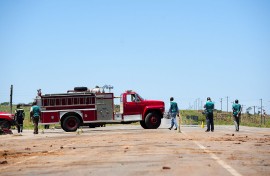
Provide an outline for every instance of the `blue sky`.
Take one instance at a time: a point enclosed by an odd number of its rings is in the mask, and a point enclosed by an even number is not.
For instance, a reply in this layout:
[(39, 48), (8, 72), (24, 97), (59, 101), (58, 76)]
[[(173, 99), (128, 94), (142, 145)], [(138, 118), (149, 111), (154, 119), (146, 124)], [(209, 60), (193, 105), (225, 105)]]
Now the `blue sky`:
[(265, 0), (239, 0), (201, 1), (197, 0), (185, 1), (144, 0), (128, 1), (54, 0), (13, 0), (0, 0), (0, 60), (1, 64), (0, 91), (0, 102), (9, 101), (10, 84), (14, 85), (14, 103), (27, 103), (33, 101), (37, 89), (41, 88), (43, 93), (62, 93), (76, 86), (84, 86), (91, 87), (109, 84), (114, 86), (113, 92), (117, 95), (128, 89), (133, 89), (147, 99), (161, 99), (168, 105), (170, 96), (174, 96), (181, 109), (186, 109), (193, 105), (197, 98), (204, 102), (209, 95), (216, 103), (216, 108), (220, 110), (220, 98), (223, 98), (223, 110), (227, 109), (225, 97), (229, 96), (229, 111), (231, 107), (231, 102), (237, 98), (244, 106), (259, 106), (261, 97), (266, 110), (270, 114), (270, 85), (269, 81), (270, 49), (270, 1)]

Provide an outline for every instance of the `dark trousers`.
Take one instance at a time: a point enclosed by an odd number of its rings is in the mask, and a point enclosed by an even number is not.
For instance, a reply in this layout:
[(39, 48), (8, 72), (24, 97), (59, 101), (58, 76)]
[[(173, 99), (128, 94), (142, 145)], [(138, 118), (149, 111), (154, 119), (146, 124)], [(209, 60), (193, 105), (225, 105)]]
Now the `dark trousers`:
[(34, 134), (38, 134), (38, 127), (39, 117), (33, 117), (34, 129)]
[(17, 124), (17, 127), (18, 133), (22, 133), (23, 129), (23, 124)]
[(177, 130), (178, 126), (176, 117), (177, 113), (171, 113), (171, 127), (169, 128), (173, 128), (174, 124)]
[(240, 119), (240, 115), (233, 115), (235, 127), (236, 131), (239, 131)]
[(208, 113), (206, 117), (207, 127), (207, 131), (210, 131), (211, 128), (211, 131), (214, 131), (214, 126), (213, 113)]
[(22, 133), (23, 129), (23, 121), (24, 120), (21, 119), (17, 120), (17, 127), (18, 133)]

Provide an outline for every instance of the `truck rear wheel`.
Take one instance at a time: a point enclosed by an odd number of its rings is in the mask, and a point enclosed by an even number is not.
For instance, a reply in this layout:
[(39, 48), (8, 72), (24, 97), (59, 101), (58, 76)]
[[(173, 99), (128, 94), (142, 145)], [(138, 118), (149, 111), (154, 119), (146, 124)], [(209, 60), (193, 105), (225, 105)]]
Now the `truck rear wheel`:
[(79, 127), (80, 125), (80, 121), (77, 116), (73, 115), (69, 115), (71, 116), (66, 117), (63, 121), (62, 125), (61, 125), (64, 131), (68, 132), (72, 132), (76, 131)]
[(149, 112), (145, 118), (145, 123), (147, 128), (150, 129), (156, 129), (160, 126), (161, 122), (161, 118), (160, 115), (154, 112), (150, 112), (150, 114)]

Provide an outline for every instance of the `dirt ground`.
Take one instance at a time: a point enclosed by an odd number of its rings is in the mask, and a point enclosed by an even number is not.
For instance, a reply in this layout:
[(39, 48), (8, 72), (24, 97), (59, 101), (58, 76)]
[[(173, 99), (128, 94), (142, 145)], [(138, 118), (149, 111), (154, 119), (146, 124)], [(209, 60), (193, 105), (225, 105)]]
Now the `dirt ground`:
[(240, 132), (235, 132), (233, 126), (215, 126), (215, 132), (207, 132), (199, 126), (181, 126), (182, 133), (172, 130), (168, 130), (169, 122), (163, 121), (161, 127), (155, 130), (146, 130), (136, 125), (108, 125), (105, 127), (90, 129), (85, 127), (77, 132), (67, 133), (60, 129), (46, 129), (43, 134), (34, 135), (32, 130), (26, 130), (20, 135), (14, 130), (12, 135), (0, 135), (0, 175), (67, 175), (129, 175), (133, 176), (150, 175), (192, 175), (196, 176), (201, 175), (245, 176), (252, 175), (270, 175), (270, 129), (245, 127), (240, 127)]

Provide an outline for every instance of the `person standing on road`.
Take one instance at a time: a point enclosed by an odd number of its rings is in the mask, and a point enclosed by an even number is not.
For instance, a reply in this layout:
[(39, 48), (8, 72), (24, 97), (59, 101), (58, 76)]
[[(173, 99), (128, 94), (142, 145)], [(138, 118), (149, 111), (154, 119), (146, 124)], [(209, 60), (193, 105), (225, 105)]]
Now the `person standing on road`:
[(170, 99), (170, 106), (169, 113), (171, 117), (171, 127), (167, 129), (171, 130), (175, 124), (175, 130), (179, 129), (178, 128), (176, 117), (176, 114), (179, 118), (179, 111), (177, 103), (173, 101), (174, 99), (172, 96)]
[(17, 124), (18, 133), (22, 133), (23, 129), (23, 123), (25, 115), (24, 109), (20, 108), (22, 106), (19, 104), (18, 103), (17, 108), (15, 111), (15, 120)]
[(207, 100), (206, 104), (204, 106), (206, 115), (207, 129), (205, 132), (209, 132), (211, 128), (212, 133), (213, 131), (214, 133), (214, 121), (213, 117), (214, 103), (212, 102), (210, 97), (208, 97)]
[(236, 132), (237, 131), (239, 131), (240, 120), (241, 114), (241, 109), (242, 111), (241, 105), (240, 105), (238, 100), (236, 99), (234, 104), (232, 105), (233, 115), (235, 127)]
[(33, 121), (34, 125), (34, 134), (38, 134), (38, 124), (40, 117), (41, 112), (40, 108), (35, 101), (34, 103), (33, 101), (33, 105), (30, 110), (30, 117)]

